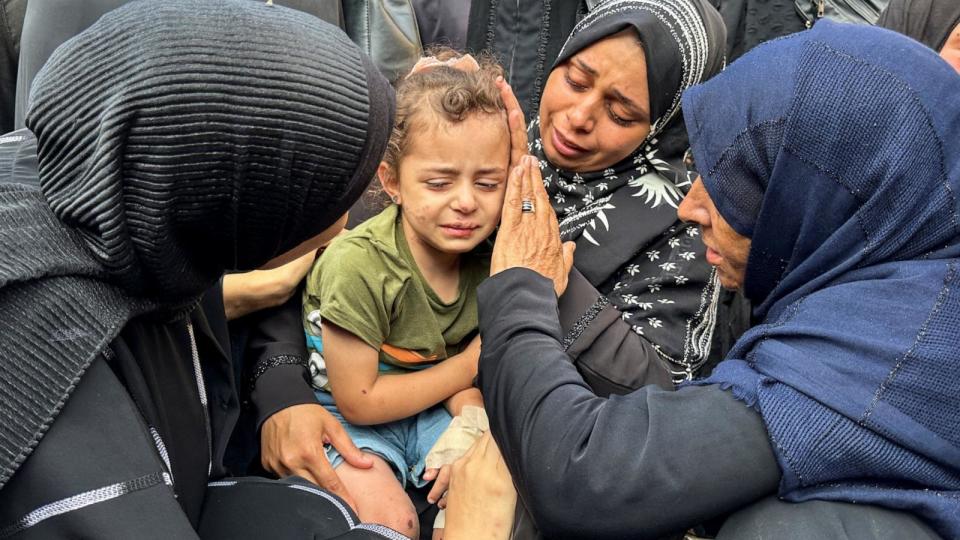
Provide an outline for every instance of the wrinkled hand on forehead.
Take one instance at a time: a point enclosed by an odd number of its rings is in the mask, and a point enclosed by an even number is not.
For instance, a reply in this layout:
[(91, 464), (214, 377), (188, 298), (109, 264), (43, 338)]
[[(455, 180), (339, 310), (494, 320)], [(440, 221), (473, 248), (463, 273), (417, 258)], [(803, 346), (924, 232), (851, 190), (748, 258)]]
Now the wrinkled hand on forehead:
[(467, 54), (458, 58), (451, 58), (445, 61), (439, 61), (435, 56), (421, 57), (411, 70), (407, 77), (409, 77), (417, 73), (428, 71), (439, 66), (445, 66), (469, 73), (476, 72), (480, 70), (479, 64), (472, 55)]

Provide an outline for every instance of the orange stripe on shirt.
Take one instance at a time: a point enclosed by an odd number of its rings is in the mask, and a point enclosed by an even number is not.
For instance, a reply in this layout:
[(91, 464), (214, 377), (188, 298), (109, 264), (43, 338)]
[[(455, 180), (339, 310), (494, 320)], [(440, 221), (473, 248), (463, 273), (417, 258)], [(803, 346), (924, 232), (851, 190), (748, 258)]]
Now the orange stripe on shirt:
[(384, 342), (381, 346), (381, 351), (385, 353), (395, 360), (408, 364), (416, 364), (436, 362), (440, 358), (436, 354), (426, 357), (415, 351), (401, 348), (390, 345)]

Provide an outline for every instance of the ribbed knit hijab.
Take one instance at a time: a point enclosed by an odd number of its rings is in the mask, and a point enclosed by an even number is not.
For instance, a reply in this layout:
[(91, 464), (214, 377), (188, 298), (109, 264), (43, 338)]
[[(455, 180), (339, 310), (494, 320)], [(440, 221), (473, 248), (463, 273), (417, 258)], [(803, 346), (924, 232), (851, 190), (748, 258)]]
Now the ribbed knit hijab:
[(368, 114), (373, 113), (370, 129), (388, 130), (387, 90), (366, 68), (359, 52), (343, 33), (301, 12), (250, 1), (136, 2), (113, 12), (54, 53), (34, 83), (26, 125), (38, 136), (42, 192), (60, 220), (80, 231), (98, 260), (133, 293), (191, 296), (198, 285), (207, 285), (226, 269), (251, 269), (326, 228), (349, 208), (371, 178), (381, 152), (375, 130), (368, 140)]
[(381, 158), (392, 123), (392, 92), (385, 80), (340, 30), (304, 13), (248, 0), (145, 0), (118, 8), (57, 50), (35, 80), (26, 124), (37, 134), (40, 189), (12, 185), (0, 186), (0, 309), (5, 315), (0, 331), (0, 487), (9, 479), (40, 439), (92, 360), (109, 344), (133, 315), (190, 304), (228, 269), (251, 270), (322, 231), (339, 218), (362, 193)]

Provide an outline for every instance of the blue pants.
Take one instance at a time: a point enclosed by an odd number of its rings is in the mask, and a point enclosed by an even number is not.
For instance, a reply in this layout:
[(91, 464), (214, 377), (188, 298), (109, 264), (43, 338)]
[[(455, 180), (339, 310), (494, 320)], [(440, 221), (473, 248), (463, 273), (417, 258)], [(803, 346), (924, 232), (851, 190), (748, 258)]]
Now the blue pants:
[[(453, 419), (442, 405), (435, 406), (409, 418), (372, 426), (358, 426), (348, 423), (339, 412), (331, 394), (324, 391), (317, 391), (316, 394), (321, 404), (340, 421), (356, 446), (360, 449), (378, 455), (391, 465), (404, 489), (409, 481), (416, 487), (422, 487), (427, 483), (422, 478), (425, 467), (425, 459), (426, 455)], [(344, 460), (332, 445), (326, 445), (327, 457), (333, 467), (339, 466)]]

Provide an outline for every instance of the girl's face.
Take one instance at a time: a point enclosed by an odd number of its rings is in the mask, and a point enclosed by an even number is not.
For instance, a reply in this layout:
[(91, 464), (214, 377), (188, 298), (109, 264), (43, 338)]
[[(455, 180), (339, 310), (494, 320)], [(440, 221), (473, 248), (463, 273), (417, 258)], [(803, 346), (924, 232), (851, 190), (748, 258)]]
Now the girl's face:
[(628, 29), (609, 36), (587, 47), (551, 71), (543, 92), (539, 110), (543, 149), (549, 161), (560, 168), (576, 172), (591, 172), (610, 167), (634, 152), (650, 132), (649, 97), (644, 53), (635, 31)]
[(401, 206), (404, 231), (411, 250), (436, 254), (460, 254), (470, 251), (491, 234), (499, 222), (509, 163), (509, 141), (505, 117), (500, 114), (472, 114), (461, 122), (452, 123), (427, 117), (423, 123), (431, 127), (413, 132), (405, 153), (401, 158), (395, 175), (386, 163), (381, 163), (378, 173), (385, 191)]

